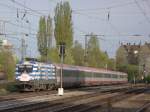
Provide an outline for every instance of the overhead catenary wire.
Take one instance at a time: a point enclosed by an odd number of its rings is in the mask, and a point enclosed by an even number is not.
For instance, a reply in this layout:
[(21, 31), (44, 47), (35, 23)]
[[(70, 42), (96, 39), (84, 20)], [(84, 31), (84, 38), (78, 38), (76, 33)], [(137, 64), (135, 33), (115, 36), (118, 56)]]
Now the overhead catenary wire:
[[(28, 27), (16, 24), (11, 22), (12, 21), (0, 20), (2, 22), (4, 22), (15, 26), (18, 27), (25, 29), (28, 29)], [(32, 28), (30, 29), (37, 32), (37, 29), (34, 29)]]
[(125, 6), (129, 5), (134, 4), (133, 0), (132, 2), (124, 3), (110, 6), (106, 7), (97, 8), (91, 9), (75, 9), (72, 11), (94, 11), (97, 10), (95, 11), (99, 10), (103, 10), (116, 8)]
[[(104, 19), (97, 17), (89, 16), (88, 14), (78, 13), (80, 12), (76, 13), (77, 14), (85, 16), (89, 18), (90, 19), (95, 19), (99, 21), (100, 20), (105, 22), (110, 25), (111, 28), (118, 33), (119, 36), (120, 34), (120, 33), (118, 29), (109, 21), (108, 20), (108, 19)], [(110, 12), (109, 14), (109, 18), (110, 20)]]
[[(18, 13), (23, 13), (24, 14), (24, 12), (23, 9), (19, 9), (20, 8), (14, 7), (15, 6), (7, 5), (7, 4), (0, 3), (0, 5), (11, 9), (15, 9), (16, 12), (16, 16), (19, 17), (19, 14)], [(0, 21), (3, 21), (7, 23), (16, 26), (23, 29), (28, 29), (28, 27), (16, 24), (10, 21), (6, 21), (6, 20), (0, 20)], [(38, 31), (36, 29), (31, 27), (31, 30)], [(34, 15), (35, 16), (34, 14), (31, 13), (28, 13), (29, 15)], [(21, 22), (24, 21), (27, 22), (28, 20), (25, 20), (24, 19)], [(17, 22), (20, 22), (18, 19)], [(11, 10), (11, 11), (14, 11), (14, 10)], [(9, 13), (12, 13), (12, 12), (9, 12)], [(26, 12), (27, 13), (27, 12)]]
[[(35, 17), (41, 17), (41, 16), (44, 16), (47, 17), (48, 16), (37, 10), (35, 10), (30, 8), (28, 8), (26, 6), (24, 7), (23, 3), (22, 5), (20, 3), (21, 7), (23, 7), (23, 8), (19, 8), (11, 5), (8, 5), (8, 4), (0, 3), (1, 6), (11, 9), (12, 9), (11, 12), (5, 12), (5, 13), (12, 13), (12, 11), (15, 11), (18, 14), (18, 13), (23, 13), (24, 14), (26, 12), (26, 14), (31, 15), (31, 16), (35, 16)], [(12, 1), (12, 0), (9, 1)], [(24, 9), (23, 9), (24, 8)]]
[[(12, 11), (15, 11), (16, 12), (17, 11), (18, 13), (24, 13), (24, 9), (19, 8), (11, 5), (7, 5), (8, 4), (0, 3), (0, 5), (9, 9), (12, 9), (11, 12), (5, 12), (3, 11), (4, 13), (12, 13)], [(36, 17), (40, 17), (41, 16), (41, 14), (38, 14), (30, 10), (26, 10), (26, 11), (28, 15), (36, 16)], [(43, 14), (42, 14), (43, 15)], [(46, 15), (45, 16), (46, 16)]]
[(147, 15), (147, 14), (140, 5), (137, 0), (134, 0), (135, 3), (145, 18), (148, 23), (150, 24), (150, 19)]
[(44, 14), (33, 9), (29, 7), (28, 7), (25, 5), (21, 3), (16, 1), (17, 0), (9, 0), (16, 4), (20, 6), (33, 12), (44, 16)]

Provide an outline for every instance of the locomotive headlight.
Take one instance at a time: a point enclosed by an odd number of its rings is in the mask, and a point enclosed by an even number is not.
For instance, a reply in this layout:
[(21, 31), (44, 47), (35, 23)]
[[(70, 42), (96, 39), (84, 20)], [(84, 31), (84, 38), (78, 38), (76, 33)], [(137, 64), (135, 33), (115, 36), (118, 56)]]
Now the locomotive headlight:
[(30, 78), (29, 74), (25, 73), (22, 73), (20, 77), (20, 81), (29, 81), (30, 79)]

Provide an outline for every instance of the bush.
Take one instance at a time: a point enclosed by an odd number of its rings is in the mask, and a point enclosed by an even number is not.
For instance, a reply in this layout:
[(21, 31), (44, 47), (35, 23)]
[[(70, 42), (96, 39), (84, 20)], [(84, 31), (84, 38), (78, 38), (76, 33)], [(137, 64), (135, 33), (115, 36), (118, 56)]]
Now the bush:
[(8, 83), (6, 87), (6, 90), (10, 92), (17, 92), (18, 90), (18, 89), (15, 82), (10, 82), (12, 83)]
[(0, 90), (0, 95), (4, 95), (8, 93), (8, 91), (6, 89), (2, 88)]
[(144, 78), (144, 82), (150, 83), (150, 75), (148, 75), (148, 76)]
[(2, 67), (5, 73), (6, 73), (7, 79), (7, 80), (11, 81), (10, 80), (12, 81), (14, 79), (15, 67), (15, 60), (11, 52), (3, 50), (1, 50), (0, 53), (0, 61), (1, 69)]

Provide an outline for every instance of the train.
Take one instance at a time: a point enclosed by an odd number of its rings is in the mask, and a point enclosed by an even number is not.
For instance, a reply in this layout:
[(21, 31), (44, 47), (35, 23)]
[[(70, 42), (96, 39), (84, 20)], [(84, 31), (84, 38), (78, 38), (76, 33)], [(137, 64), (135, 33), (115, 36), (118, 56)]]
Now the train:
[(120, 72), (116, 71), (109, 70), (97, 68), (88, 67), (80, 66), (76, 66), (64, 64), (57, 64), (49, 63), (51, 64), (34, 61), (25, 61), (16, 65), (16, 77), (17, 87), (22, 91), (30, 91), (49, 90), (61, 87), (60, 86), (61, 77), (60, 79), (61, 69), (63, 65), (62, 74), (63, 72), (62, 84), (64, 88), (73, 87), (92, 86), (102, 85), (111, 84), (123, 84), (128, 82), (127, 79), (127, 73)]

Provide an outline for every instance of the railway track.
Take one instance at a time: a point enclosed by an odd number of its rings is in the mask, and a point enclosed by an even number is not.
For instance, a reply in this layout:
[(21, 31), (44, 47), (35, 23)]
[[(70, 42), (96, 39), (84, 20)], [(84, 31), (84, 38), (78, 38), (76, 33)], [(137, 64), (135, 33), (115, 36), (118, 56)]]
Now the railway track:
[(53, 101), (47, 102), (49, 101), (44, 102), (46, 101), (43, 102), (30, 104), (22, 106), (11, 108), (7, 109), (3, 109), (2, 111), (13, 112), (26, 112), (34, 110), (38, 110), (42, 108), (46, 108), (54, 106), (52, 107), (54, 107), (59, 105), (64, 106), (63, 103), (66, 102), (73, 102), (77, 100), (86, 99), (88, 97), (94, 97), (99, 96), (100, 93), (91, 93), (89, 94), (85, 94), (77, 96), (72, 97), (64, 98), (60, 100), (60, 99)]
[(137, 110), (136, 112), (146, 112), (147, 110), (150, 106), (150, 102), (148, 102), (143, 105), (138, 109)]
[(103, 106), (108, 104), (108, 102), (114, 102), (122, 100), (123, 98), (130, 97), (136, 93), (137, 94), (141, 94), (139, 93), (146, 91), (141, 88), (140, 89), (124, 90), (125, 91), (121, 90), (120, 89), (120, 93), (118, 89), (115, 93), (115, 91), (109, 91), (111, 92), (106, 91), (106, 93), (102, 93), (98, 92), (94, 93), (80, 95), (78, 96), (70, 97), (62, 99), (60, 99), (52, 101), (45, 101), (37, 103), (33, 103), (16, 107), (14, 105), (14, 107), (2, 109), (0, 112), (5, 112), (3, 111), (10, 112), (45, 112), (51, 111), (54, 112), (74, 112), (72, 111), (79, 112), (77, 111), (82, 112), (89, 111), (94, 109), (99, 108)]
[[(8, 95), (0, 96), (0, 102), (5, 101), (13, 100), (18, 99), (30, 97), (36, 96), (40, 96), (50, 94), (57, 94), (57, 91), (55, 90), (51, 91), (45, 91), (35, 92), (31, 92), (17, 93), (18, 92), (9, 94)], [(108, 90), (108, 92), (112, 90), (112, 91), (116, 91), (117, 88), (118, 90), (128, 88), (131, 86), (127, 85), (122, 85), (119, 87), (115, 85), (116, 86), (103, 86), (89, 87), (77, 88), (73, 89), (65, 90), (65, 92), (78, 90), (81, 91), (93, 91), (93, 89), (97, 91), (103, 92), (107, 92)], [(112, 89), (112, 88), (116, 87), (116, 89)]]
[(13, 93), (8, 95), (2, 96), (0, 96), (0, 102), (4, 101), (8, 101), (12, 100), (25, 98), (30, 97), (37, 96), (41, 96), (51, 94), (55, 94), (58, 92), (56, 91), (41, 91), (39, 92), (33, 92), (19, 93)]
[[(50, 101), (48, 100), (52, 98), (44, 92), (46, 95), (42, 95), (42, 93), (38, 93), (41, 94), (32, 100), (32, 98), (27, 98), (21, 99), (19, 105), (18, 103), (14, 104), (13, 103), (19, 100), (13, 100), (13, 102), (11, 102), (12, 100), (5, 101), (7, 105), (8, 104), (13, 104), (2, 109), (0, 105), (0, 112), (5, 112), (3, 111), (10, 112), (45, 112), (49, 111), (56, 112), (67, 112), (65, 111), (72, 112), (75, 110), (81, 112), (93, 110), (94, 109), (103, 107), (104, 105), (106, 106), (107, 104), (122, 100), (123, 99), (127, 97), (131, 97), (132, 95), (130, 94), (139, 94), (147, 90), (142, 87), (136, 88), (131, 88), (129, 87), (125, 88), (126, 87), (122, 88), (108, 89), (90, 93), (67, 97), (59, 99), (56, 99), (52, 101)], [(27, 99), (32, 101), (28, 102), (24, 102), (23, 100), (27, 100)], [(33, 94), (29, 94), (32, 96), (33, 96)], [(35, 99), (39, 99), (40, 100), (35, 100)], [(26, 96), (24, 97), (28, 97), (30, 96)], [(68, 111), (70, 110), (72, 110), (72, 111)], [(40, 99), (41, 97), (41, 101)], [(42, 99), (43, 97), (43, 101)], [(118, 98), (120, 99), (117, 99)]]
[[(76, 104), (78, 105), (71, 105), (70, 107), (70, 105), (67, 107), (60, 108), (55, 110), (52, 110), (52, 112), (90, 112), (91, 110), (93, 111), (95, 109), (99, 108), (104, 109), (102, 108), (107, 108), (106, 110), (108, 109), (112, 106), (109, 105), (112, 105), (112, 103), (116, 102), (121, 101), (126, 98), (128, 98), (134, 96), (135, 94), (139, 94), (143, 92), (145, 90), (139, 90), (141, 89), (135, 91), (134, 89), (131, 93), (131, 91), (129, 92), (122, 93), (109, 97), (101, 99), (97, 99), (93, 101), (87, 103), (86, 99), (83, 104), (83, 102), (81, 103)], [(43, 111), (46, 112), (51, 111), (49, 110), (45, 110), (47, 111)], [(108, 106), (109, 106), (110, 106), (109, 108)], [(41, 110), (40, 112), (42, 112)]]

